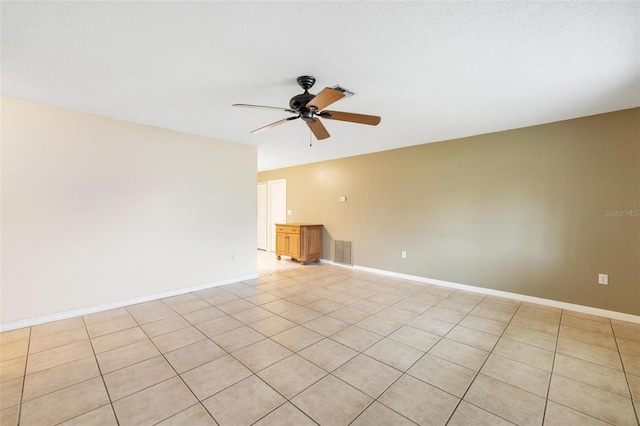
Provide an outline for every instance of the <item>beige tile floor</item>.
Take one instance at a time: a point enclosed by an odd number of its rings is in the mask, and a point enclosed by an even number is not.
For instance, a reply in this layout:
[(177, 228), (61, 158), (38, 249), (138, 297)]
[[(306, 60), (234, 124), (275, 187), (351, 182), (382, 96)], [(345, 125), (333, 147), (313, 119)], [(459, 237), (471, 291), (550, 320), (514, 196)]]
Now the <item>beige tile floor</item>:
[(272, 273), (288, 271), (295, 269), (300, 269), (305, 267), (305, 265), (301, 263), (291, 261), (289, 257), (284, 257), (280, 260), (278, 260), (274, 253), (261, 250), (257, 250), (257, 262), (258, 270), (261, 275), (272, 274)]
[(489, 296), (396, 279), (328, 265), (288, 268), (282, 264), (280, 272), (270, 270), (258, 279), (4, 333), (0, 336), (0, 424), (5, 425), (251, 425), (541, 425), (637, 425), (640, 408), (640, 325)]

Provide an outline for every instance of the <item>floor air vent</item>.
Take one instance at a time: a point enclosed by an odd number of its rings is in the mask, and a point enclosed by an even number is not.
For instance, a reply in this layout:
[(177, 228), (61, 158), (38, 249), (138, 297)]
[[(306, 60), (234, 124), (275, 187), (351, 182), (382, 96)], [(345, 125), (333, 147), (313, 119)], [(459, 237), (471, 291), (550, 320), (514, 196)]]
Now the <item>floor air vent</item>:
[(334, 240), (334, 257), (333, 261), (337, 263), (348, 265), (353, 265), (352, 256), (352, 241)]

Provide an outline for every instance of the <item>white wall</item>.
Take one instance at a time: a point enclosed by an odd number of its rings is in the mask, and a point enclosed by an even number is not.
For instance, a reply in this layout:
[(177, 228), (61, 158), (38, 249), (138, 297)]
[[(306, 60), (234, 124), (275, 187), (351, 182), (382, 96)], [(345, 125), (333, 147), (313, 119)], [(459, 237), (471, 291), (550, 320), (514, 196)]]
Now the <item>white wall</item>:
[(1, 101), (1, 305), (0, 322), (5, 324), (257, 273), (256, 264), (256, 173), (257, 155), (255, 147), (155, 128), (3, 97)]

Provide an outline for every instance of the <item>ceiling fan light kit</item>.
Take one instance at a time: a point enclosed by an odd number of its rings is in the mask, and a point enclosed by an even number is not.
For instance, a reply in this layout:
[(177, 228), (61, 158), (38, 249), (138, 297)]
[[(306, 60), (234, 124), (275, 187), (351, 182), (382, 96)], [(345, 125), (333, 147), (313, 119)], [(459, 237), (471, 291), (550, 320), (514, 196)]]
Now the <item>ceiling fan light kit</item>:
[(285, 108), (246, 104), (233, 104), (234, 107), (269, 109), (284, 111), (295, 115), (256, 129), (250, 133), (256, 133), (285, 123), (300, 118), (304, 121), (318, 140), (327, 139), (330, 135), (319, 118), (350, 122), (375, 126), (380, 123), (381, 118), (377, 116), (345, 112), (324, 110), (328, 106), (341, 99), (355, 95), (352, 91), (339, 86), (327, 87), (315, 95), (308, 92), (315, 83), (316, 79), (312, 76), (298, 76), (297, 83), (305, 92), (291, 98), (289, 102), (289, 108)]

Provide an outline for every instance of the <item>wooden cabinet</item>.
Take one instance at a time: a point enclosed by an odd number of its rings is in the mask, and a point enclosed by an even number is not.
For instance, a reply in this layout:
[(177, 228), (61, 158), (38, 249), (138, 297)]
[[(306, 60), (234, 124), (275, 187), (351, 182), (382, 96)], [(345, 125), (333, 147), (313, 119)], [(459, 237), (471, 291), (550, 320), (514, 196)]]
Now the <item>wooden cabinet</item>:
[(276, 224), (276, 254), (279, 261), (283, 255), (288, 256), (295, 260), (305, 262), (309, 260), (315, 260), (317, 263), (322, 256), (322, 242), (323, 226), (314, 224)]

